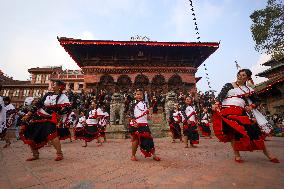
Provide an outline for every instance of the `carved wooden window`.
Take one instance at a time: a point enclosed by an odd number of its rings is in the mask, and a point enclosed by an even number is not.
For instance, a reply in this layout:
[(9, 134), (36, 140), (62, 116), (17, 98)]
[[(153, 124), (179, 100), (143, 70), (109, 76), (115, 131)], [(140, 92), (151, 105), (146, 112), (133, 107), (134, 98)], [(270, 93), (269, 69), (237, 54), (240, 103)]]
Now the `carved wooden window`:
[(168, 84), (171, 85), (178, 85), (182, 84), (182, 80), (180, 76), (176, 74), (174, 75), (169, 79)]
[(132, 82), (131, 81), (130, 77), (126, 75), (123, 75), (119, 76), (119, 77), (117, 81), (118, 86), (122, 86), (120, 85), (125, 86), (131, 85)]
[(142, 74), (138, 75), (137, 75), (135, 79), (135, 83), (134, 81), (135, 85), (148, 85), (149, 84), (149, 80), (148, 77)]
[(160, 75), (156, 75), (156, 77), (155, 75), (152, 81), (152, 85), (155, 85), (160, 86), (165, 84), (165, 80), (164, 76)]
[(113, 84), (114, 82), (114, 80), (112, 76), (108, 75), (103, 75), (102, 77), (101, 75), (100, 82), (101, 85)]

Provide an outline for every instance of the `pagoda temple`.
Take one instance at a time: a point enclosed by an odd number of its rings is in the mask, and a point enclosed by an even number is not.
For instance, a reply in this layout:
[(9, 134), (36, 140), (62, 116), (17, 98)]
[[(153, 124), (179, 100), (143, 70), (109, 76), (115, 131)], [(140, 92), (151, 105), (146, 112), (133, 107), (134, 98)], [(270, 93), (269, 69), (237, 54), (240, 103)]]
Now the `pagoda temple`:
[(100, 40), (85, 40), (61, 37), (58, 40), (60, 44), (82, 70), (84, 75), (84, 88), (89, 89), (94, 89), (99, 90), (104, 89), (111, 92), (140, 88), (154, 92), (166, 92), (170, 90), (179, 91), (185, 91), (196, 90), (196, 83), (200, 78), (194, 76), (198, 68), (207, 58), (219, 48), (219, 43), (214, 42), (210, 43), (180, 42), (166, 42), (144, 41), (122, 41)]
[(272, 67), (258, 74), (255, 76), (266, 77), (268, 80), (257, 85), (255, 89), (260, 97), (264, 106), (265, 106), (266, 110), (273, 114), (277, 113), (278, 114), (283, 114), (284, 112), (284, 57), (280, 58), (282, 59), (277, 60), (273, 59), (266, 62), (261, 65)]

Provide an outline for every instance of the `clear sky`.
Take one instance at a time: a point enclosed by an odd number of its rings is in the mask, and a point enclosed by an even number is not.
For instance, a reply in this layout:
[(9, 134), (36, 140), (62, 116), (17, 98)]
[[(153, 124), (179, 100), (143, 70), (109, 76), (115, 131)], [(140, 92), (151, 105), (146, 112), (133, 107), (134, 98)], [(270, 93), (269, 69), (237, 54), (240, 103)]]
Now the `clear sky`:
[[(188, 0), (72, 0), (0, 0), (0, 69), (9, 76), (19, 80), (25, 80), (29, 78), (28, 68), (35, 67), (61, 65), (67, 69), (78, 69), (76, 64), (58, 43), (56, 36), (65, 37), (102, 40), (128, 40), (135, 35), (147, 36), (154, 41), (167, 41), (196, 42), (195, 28)], [(267, 0), (193, 0), (197, 21), (202, 42), (220, 42), (220, 48), (206, 60), (209, 75), (212, 88), (218, 91), (227, 82), (234, 81), (237, 72), (234, 61), (237, 60), (241, 68), (251, 68), (255, 74), (266, 68), (259, 65), (270, 57), (255, 51), (254, 44), (250, 30), (251, 23), (250, 14), (255, 10), (265, 8)], [(208, 89), (204, 67), (202, 65), (196, 75), (204, 78), (198, 82), (197, 88), (203, 91)], [(260, 77), (255, 80), (260, 83)]]

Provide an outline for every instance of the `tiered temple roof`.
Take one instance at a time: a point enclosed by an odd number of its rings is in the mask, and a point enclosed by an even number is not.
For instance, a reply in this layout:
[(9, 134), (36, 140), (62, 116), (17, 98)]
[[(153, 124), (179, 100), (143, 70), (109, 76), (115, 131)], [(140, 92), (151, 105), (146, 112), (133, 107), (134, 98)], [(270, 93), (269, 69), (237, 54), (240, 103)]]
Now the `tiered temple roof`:
[(213, 53), (219, 48), (219, 43), (214, 42), (210, 43), (196, 43), (192, 42), (188, 43), (184, 42), (167, 42), (145, 41), (122, 41), (100, 40), (85, 40), (61, 37), (58, 40), (60, 44), (72, 58), (76, 62), (79, 67), (94, 66), (116, 66), (131, 67), (136, 65), (145, 66), (150, 66), (167, 67), (171, 66), (184, 67), (190, 67), (197, 68)]

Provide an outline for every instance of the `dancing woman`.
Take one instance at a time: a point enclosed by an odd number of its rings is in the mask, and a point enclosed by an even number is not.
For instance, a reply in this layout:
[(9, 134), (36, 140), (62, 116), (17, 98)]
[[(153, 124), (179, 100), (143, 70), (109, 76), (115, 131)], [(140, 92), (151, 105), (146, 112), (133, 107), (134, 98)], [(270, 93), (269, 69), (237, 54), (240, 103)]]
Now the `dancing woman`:
[(173, 111), (170, 112), (169, 121), (170, 130), (171, 134), (170, 132), (172, 139), (172, 143), (175, 143), (175, 139), (180, 139), (180, 141), (182, 141), (182, 137), (180, 123), (182, 118), (182, 114), (180, 110), (179, 111), (179, 106), (180, 105), (176, 104)]
[(214, 132), (217, 138), (222, 142), (231, 142), (235, 157), (235, 162), (242, 163), (243, 161), (240, 155), (240, 151), (245, 151), (262, 150), (271, 162), (275, 163), (279, 163), (279, 160), (269, 152), (264, 142), (264, 137), (259, 126), (257, 122), (257, 115), (258, 114), (254, 115), (253, 110), (258, 106), (260, 102), (255, 93), (253, 89), (247, 85), (247, 82), (251, 80), (252, 72), (248, 69), (241, 69), (237, 74), (237, 81), (232, 83), (225, 84), (217, 98), (217, 102), (213, 106), (213, 126)]
[(100, 139), (100, 129), (98, 123), (99, 119), (101, 116), (101, 112), (99, 108), (97, 110), (97, 105), (95, 101), (93, 101), (91, 105), (92, 109), (89, 113), (88, 117), (86, 121), (86, 123), (85, 132), (83, 140), (85, 141), (85, 144), (81, 147), (87, 147), (87, 142), (91, 142), (92, 140), (97, 139), (99, 144), (98, 146), (101, 146), (102, 144), (101, 140)]
[(199, 144), (199, 136), (197, 128), (196, 112), (192, 105), (192, 97), (188, 96), (185, 99), (186, 107), (184, 111), (182, 111), (183, 131), (184, 136), (185, 148), (188, 148), (188, 141), (190, 141), (190, 146), (193, 147), (197, 147), (193, 144)]
[(59, 161), (63, 159), (63, 154), (61, 150), (61, 146), (56, 126), (58, 122), (59, 116), (66, 114), (70, 111), (70, 103), (68, 97), (62, 93), (65, 88), (65, 83), (61, 81), (55, 81), (53, 87), (53, 92), (49, 92), (45, 94), (43, 98), (36, 102), (29, 112), (22, 118), (22, 121), (25, 122), (29, 119), (30, 121), (26, 124), (21, 125), (21, 138), (25, 144), (29, 145), (32, 151), (33, 155), (32, 157), (27, 159), (27, 161), (31, 161), (39, 159), (39, 149), (41, 148), (50, 141), (56, 150), (57, 158), (56, 156), (55, 161)]
[(160, 161), (161, 159), (155, 154), (155, 150), (153, 138), (152, 138), (147, 119), (147, 115), (149, 114), (149, 111), (145, 102), (143, 102), (143, 92), (139, 90), (137, 90), (135, 94), (135, 98), (137, 101), (132, 112), (129, 130), (131, 134), (132, 142), (132, 153), (131, 160), (134, 161), (139, 161), (136, 157), (136, 152), (139, 144), (141, 151), (145, 157), (149, 157), (153, 156), (154, 161)]
[(202, 135), (202, 136), (212, 138), (211, 136), (210, 121), (210, 115), (209, 115), (207, 107), (203, 107), (203, 112), (201, 114), (200, 128)]

